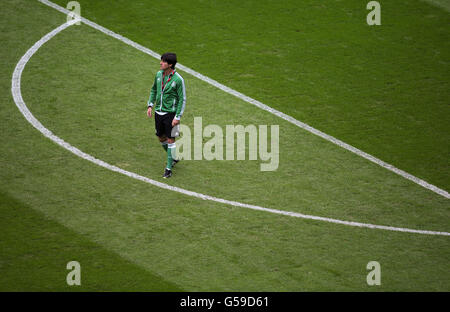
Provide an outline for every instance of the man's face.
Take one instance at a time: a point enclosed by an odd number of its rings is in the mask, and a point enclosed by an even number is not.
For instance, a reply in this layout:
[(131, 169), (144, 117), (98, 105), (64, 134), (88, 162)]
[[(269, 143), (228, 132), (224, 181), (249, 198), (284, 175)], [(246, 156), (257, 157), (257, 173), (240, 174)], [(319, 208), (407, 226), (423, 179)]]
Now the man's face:
[(170, 65), (166, 62), (162, 60), (160, 62), (160, 69), (162, 70), (166, 70), (170, 68)]

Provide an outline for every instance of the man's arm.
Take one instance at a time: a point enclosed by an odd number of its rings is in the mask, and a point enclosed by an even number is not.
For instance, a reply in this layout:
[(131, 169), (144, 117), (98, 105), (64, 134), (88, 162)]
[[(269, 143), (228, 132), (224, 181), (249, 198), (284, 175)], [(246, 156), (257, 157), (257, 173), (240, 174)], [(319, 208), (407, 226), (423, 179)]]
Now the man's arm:
[(155, 77), (154, 82), (152, 87), (151, 90), (149, 98), (147, 105), (148, 107), (152, 107), (153, 106), (156, 99), (157, 89), (157, 82), (156, 84), (157, 79), (155, 75)]
[(186, 103), (186, 93), (185, 84), (183, 79), (180, 75), (179, 77), (180, 77), (181, 84), (177, 84), (177, 88), (178, 100), (175, 118), (174, 119), (178, 121), (180, 120), (184, 111)]
[(149, 99), (147, 103), (147, 113), (148, 117), (152, 118), (152, 108), (156, 99), (157, 87), (156, 80), (157, 82), (156, 75), (155, 78), (150, 94)]

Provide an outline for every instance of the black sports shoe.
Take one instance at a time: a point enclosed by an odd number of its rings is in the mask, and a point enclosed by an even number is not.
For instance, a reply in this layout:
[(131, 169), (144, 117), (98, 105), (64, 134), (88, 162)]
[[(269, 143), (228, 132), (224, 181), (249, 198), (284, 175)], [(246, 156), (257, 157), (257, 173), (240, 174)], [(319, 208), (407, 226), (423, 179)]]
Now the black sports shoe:
[(166, 168), (164, 173), (163, 178), (170, 178), (172, 176), (172, 172), (171, 170)]
[(181, 160), (177, 159), (179, 160), (173, 159), (172, 162), (172, 167), (173, 167)]

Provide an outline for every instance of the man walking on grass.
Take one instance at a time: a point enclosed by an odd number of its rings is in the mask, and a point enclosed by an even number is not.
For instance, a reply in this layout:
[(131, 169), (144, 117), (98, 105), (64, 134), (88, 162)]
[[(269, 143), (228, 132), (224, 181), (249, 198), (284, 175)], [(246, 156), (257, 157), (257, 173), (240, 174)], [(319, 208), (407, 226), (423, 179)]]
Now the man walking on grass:
[(153, 108), (155, 112), (155, 125), (156, 133), (162, 146), (167, 153), (167, 163), (163, 177), (169, 179), (172, 175), (172, 169), (175, 164), (179, 162), (175, 156), (176, 147), (175, 138), (178, 134), (178, 126), (186, 104), (186, 93), (184, 81), (180, 74), (176, 72), (175, 67), (177, 60), (175, 53), (166, 53), (161, 56), (160, 69), (157, 73), (152, 87), (147, 105), (148, 105), (147, 114), (151, 119)]

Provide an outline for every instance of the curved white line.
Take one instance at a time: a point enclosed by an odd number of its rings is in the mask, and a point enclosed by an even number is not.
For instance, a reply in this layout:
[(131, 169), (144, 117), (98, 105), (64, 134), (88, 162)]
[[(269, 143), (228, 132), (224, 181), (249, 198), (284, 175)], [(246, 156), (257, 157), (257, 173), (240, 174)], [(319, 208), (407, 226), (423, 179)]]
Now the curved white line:
[(292, 212), (266, 208), (223, 199), (187, 190), (177, 187), (171, 186), (125, 170), (109, 164), (79, 150), (55, 135), (41, 124), (32, 114), (27, 107), (21, 95), (21, 75), (27, 63), (40, 47), (60, 32), (77, 22), (75, 19), (70, 22), (64, 23), (43, 37), (30, 48), (20, 60), (16, 66), (12, 78), (12, 84), (11, 91), (16, 105), (27, 121), (48, 138), (69, 151), (80, 157), (112, 171), (120, 173), (130, 177), (158, 187), (205, 200), (209, 200), (224, 204), (283, 215), (300, 218), (321, 221), (350, 226), (412, 233), (434, 235), (450, 236), (450, 233), (445, 232), (422, 230), (377, 225), (346, 221), (316, 216), (308, 215)]
[[(402, 170), (397, 168), (338, 139), (312, 127), (290, 116), (260, 102), (243, 94), (220, 83), (189, 68), (183, 65), (178, 63), (177, 68), (188, 73), (197, 78), (219, 89), (259, 108), (277, 116), (305, 130), (345, 149), (376, 164), (394, 173), (444, 197), (450, 200), (450, 194), (446, 191), (437, 187)], [(81, 16), (80, 20), (87, 25), (127, 44), (159, 60), (161, 56), (157, 53), (133, 41), (99, 25)], [(70, 14), (70, 11), (62, 7), (47, 0), (38, 0), (38, 1), (59, 11), (65, 14)]]

